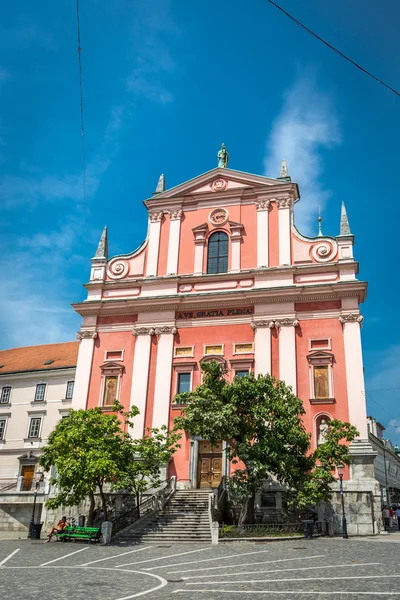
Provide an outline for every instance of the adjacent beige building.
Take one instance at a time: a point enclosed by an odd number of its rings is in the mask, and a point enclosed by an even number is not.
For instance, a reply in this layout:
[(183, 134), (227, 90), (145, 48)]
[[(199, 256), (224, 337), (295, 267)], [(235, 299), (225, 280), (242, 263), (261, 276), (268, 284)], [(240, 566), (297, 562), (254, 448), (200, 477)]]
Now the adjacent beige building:
[(0, 530), (25, 531), (28, 527), (31, 516), (34, 491), (38, 482), (36, 519), (40, 518), (41, 509), (47, 490), (47, 484), (38, 466), (38, 456), (59, 419), (66, 415), (71, 407), (79, 342), (62, 343), (16, 348), (0, 351)]

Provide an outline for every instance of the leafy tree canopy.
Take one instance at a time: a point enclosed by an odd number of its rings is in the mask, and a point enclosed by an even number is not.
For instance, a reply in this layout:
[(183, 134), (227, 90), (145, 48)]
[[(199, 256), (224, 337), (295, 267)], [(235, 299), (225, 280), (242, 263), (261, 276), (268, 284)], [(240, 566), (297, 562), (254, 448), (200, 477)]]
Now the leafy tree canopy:
[(127, 414), (120, 403), (116, 402), (114, 406), (115, 414), (105, 413), (98, 407), (86, 410), (71, 410), (68, 417), (61, 419), (49, 437), (39, 461), (47, 472), (54, 466), (56, 470), (56, 477), (51, 482), (56, 485), (56, 496), (47, 501), (47, 506), (54, 508), (61, 506), (76, 506), (89, 496), (91, 502), (90, 519), (94, 508), (94, 494), (98, 491), (101, 497), (104, 514), (107, 519), (107, 507), (104, 492), (105, 483), (116, 489), (124, 488), (137, 493), (149, 486), (159, 484), (159, 479), (156, 474), (162, 465), (166, 464), (176, 449), (179, 435), (163, 430), (149, 430), (143, 440), (135, 440), (125, 431), (128, 425), (134, 426), (130, 420), (140, 412), (135, 406)]
[[(193, 391), (179, 394), (175, 400), (184, 405), (181, 416), (175, 418), (175, 427), (213, 443), (223, 439), (229, 442), (227, 449), (228, 458), (238, 467), (233, 476), (235, 490), (242, 490), (243, 496), (252, 499), (256, 490), (264, 480), (272, 476), (292, 492), (293, 500), (302, 505), (325, 499), (329, 489), (329, 483), (333, 481), (331, 465), (348, 462), (347, 446), (338, 442), (343, 439), (350, 442), (358, 432), (350, 424), (337, 421), (331, 421), (327, 443), (317, 449), (314, 454), (310, 452), (311, 435), (307, 433), (302, 418), (305, 412), (302, 402), (284, 382), (267, 375), (236, 377), (231, 384), (225, 379), (222, 367), (216, 361), (202, 364), (203, 383)], [(244, 510), (248, 512), (248, 505)], [(316, 469), (317, 464), (322, 465)]]

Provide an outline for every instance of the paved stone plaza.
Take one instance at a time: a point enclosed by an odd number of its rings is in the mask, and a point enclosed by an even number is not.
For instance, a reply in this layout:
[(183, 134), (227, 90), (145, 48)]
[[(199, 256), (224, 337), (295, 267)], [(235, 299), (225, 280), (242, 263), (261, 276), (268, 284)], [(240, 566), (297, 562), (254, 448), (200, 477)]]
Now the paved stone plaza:
[(248, 543), (222, 544), (218, 546), (192, 545), (149, 545), (100, 547), (79, 544), (21, 540), (0, 540), (0, 597), (9, 600), (125, 600), (142, 597), (152, 600), (181, 597), (192, 600), (219, 600), (224, 597), (235, 600), (245, 597), (260, 597), (296, 600), (306, 599), (354, 600), (380, 598), (400, 598), (400, 546), (396, 535), (367, 540), (317, 539), (254, 544)]

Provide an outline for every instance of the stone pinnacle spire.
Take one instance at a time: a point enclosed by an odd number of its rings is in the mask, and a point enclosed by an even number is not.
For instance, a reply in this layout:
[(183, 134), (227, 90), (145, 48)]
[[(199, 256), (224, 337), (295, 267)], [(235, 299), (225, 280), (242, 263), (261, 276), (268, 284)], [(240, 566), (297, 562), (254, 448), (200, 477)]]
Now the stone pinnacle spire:
[(159, 194), (165, 191), (165, 179), (164, 174), (161, 174), (159, 178), (157, 186), (155, 191), (154, 194)]
[(108, 240), (107, 227), (105, 226), (101, 235), (101, 236), (96, 253), (94, 257), (96, 259), (103, 259), (108, 260)]
[(352, 235), (350, 229), (349, 223), (345, 206), (344, 202), (342, 202), (341, 210), (340, 231), (340, 236), (345, 235)]
[(282, 160), (280, 174), (281, 175), (277, 178), (280, 180), (287, 181), (291, 181), (291, 177), (289, 175), (288, 171), (287, 162), (286, 160)]
[(322, 218), (320, 212), (320, 207), (318, 207), (318, 237), (323, 237), (322, 228)]

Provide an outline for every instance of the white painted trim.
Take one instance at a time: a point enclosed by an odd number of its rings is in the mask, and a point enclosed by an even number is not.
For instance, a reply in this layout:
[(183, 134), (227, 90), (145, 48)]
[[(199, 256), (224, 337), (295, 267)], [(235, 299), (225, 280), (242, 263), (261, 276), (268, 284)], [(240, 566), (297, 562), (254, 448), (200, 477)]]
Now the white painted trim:
[(352, 322), (346, 322), (343, 324), (346, 370), (349, 416), (349, 422), (358, 429), (360, 439), (368, 439), (366, 404), (363, 367), (362, 350), (360, 330), (360, 324), (356, 321)]
[[(46, 403), (47, 392), (48, 388), (48, 382), (46, 381), (41, 380), (34, 383), (34, 396), (31, 402), (33, 404), (38, 403), (38, 404), (42, 403)], [(42, 400), (36, 400), (36, 396), (37, 388), (38, 385), (44, 385), (45, 387), (43, 398)]]
[[(111, 349), (109, 350), (105, 350), (104, 353), (104, 362), (123, 362), (124, 360), (124, 349)], [(110, 352), (121, 352), (121, 358), (107, 358), (107, 353), (109, 353)], [(132, 324), (129, 325), (130, 331), (132, 328)]]
[(143, 438), (147, 395), (149, 367), (150, 365), (151, 335), (138, 335), (136, 338), (134, 354), (134, 359), (130, 400), (130, 409), (133, 405), (137, 406), (140, 412), (133, 420), (134, 424), (134, 428), (129, 430), (130, 435), (135, 439)]
[[(43, 413), (31, 414), (29, 415), (28, 422), (26, 437), (25, 439), (34, 440), (40, 440), (43, 426), (43, 422), (45, 414), (45, 413), (41, 412)], [(29, 436), (29, 434), (31, 426), (32, 419), (40, 419), (40, 426), (38, 434), (38, 436), (32, 437)]]
[(157, 362), (155, 378), (154, 404), (153, 415), (153, 419), (152, 428), (158, 428), (165, 424), (168, 428), (169, 422), (170, 396), (171, 390), (172, 362), (174, 338), (174, 333), (164, 334), (159, 335), (158, 341)]
[(0, 420), (3, 421), (3, 420), (5, 421), (5, 425), (4, 429), (3, 436), (4, 437), (0, 438), (0, 444), (3, 444), (6, 440), (6, 435), (8, 423), (8, 421), (10, 417), (10, 413), (8, 414), (0, 414)]
[(120, 401), (120, 394), (122, 383), (122, 373), (116, 374), (111, 374), (106, 372), (102, 372), (101, 378), (100, 393), (98, 404), (99, 407), (106, 408), (110, 408), (112, 405), (104, 405), (104, 393), (105, 381), (107, 377), (117, 377), (117, 384), (116, 399)]
[(182, 373), (189, 373), (190, 375), (190, 391), (192, 391), (193, 387), (193, 376), (194, 366), (180, 365), (174, 365), (174, 374), (175, 380), (173, 388), (176, 391), (173, 393), (173, 397), (180, 392), (178, 392), (179, 374)]
[(11, 384), (6, 384), (8, 383), (1, 385), (0, 390), (0, 398), (1, 398), (3, 391), (4, 388), (10, 388), (10, 392), (8, 401), (6, 402), (0, 402), (0, 408), (9, 404), (11, 404), (11, 400), (13, 393), (13, 385)]
[(200, 275), (203, 273), (204, 251), (205, 244), (203, 243), (197, 243), (196, 245), (195, 243), (194, 264), (194, 274), (196, 275)]
[(179, 247), (180, 237), (181, 219), (174, 219), (170, 221), (169, 243), (168, 246), (167, 271), (167, 275), (176, 274), (178, 270), (178, 265)]
[(147, 256), (146, 277), (153, 276), (157, 275), (159, 248), (161, 228), (161, 220), (157, 221), (150, 221), (149, 228), (149, 240)]
[(257, 213), (257, 268), (269, 266), (269, 210), (258, 210)]
[(230, 272), (239, 272), (241, 267), (240, 268), (241, 260), (241, 238), (236, 238), (238, 239), (232, 239), (231, 242), (231, 267)]
[(255, 375), (262, 375), (271, 374), (271, 329), (268, 327), (257, 327), (255, 330), (255, 340), (254, 344), (255, 354), (255, 368), (254, 366)]
[(75, 410), (82, 409), (86, 409), (88, 395), (90, 376), (92, 368), (92, 363), (94, 348), (94, 344), (95, 340), (92, 338), (83, 338), (80, 342), (75, 378), (74, 393), (73, 392), (72, 406)]
[(279, 208), (278, 213), (278, 226), (279, 248), (279, 265), (291, 265), (291, 230), (290, 207), (286, 208)]
[[(192, 359), (194, 356), (194, 345), (190, 346), (191, 345), (186, 345), (184, 346), (175, 346), (174, 349), (174, 358), (182, 359), (191, 357)], [(189, 354), (179, 355), (177, 354), (177, 350), (183, 348), (191, 348), (191, 353)]]
[(280, 328), (279, 335), (279, 379), (283, 380), (287, 385), (291, 386), (294, 394), (297, 394), (297, 387), (296, 354), (296, 338), (295, 340), (296, 332), (294, 326), (284, 326)]

